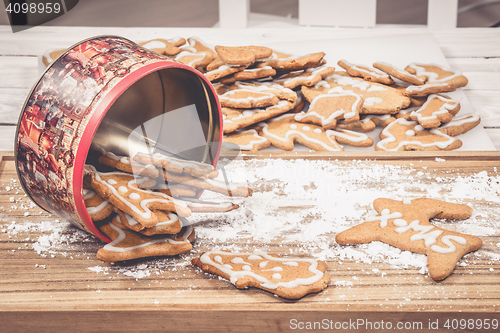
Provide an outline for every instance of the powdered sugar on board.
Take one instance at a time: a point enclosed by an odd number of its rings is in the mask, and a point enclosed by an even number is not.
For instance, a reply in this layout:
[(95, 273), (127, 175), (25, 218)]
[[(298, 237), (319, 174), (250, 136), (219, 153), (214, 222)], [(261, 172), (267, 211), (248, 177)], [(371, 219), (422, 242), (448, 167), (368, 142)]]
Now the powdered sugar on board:
[[(438, 225), (448, 229), (483, 237), (499, 236), (499, 231), (494, 218), (496, 209), (500, 203), (500, 178), (495, 171), (491, 176), (486, 171), (466, 176), (457, 174), (451, 170), (440, 173), (438, 177), (429, 170), (363, 161), (289, 160), (269, 159), (259, 160), (233, 161), (224, 167), (229, 179), (236, 182), (246, 182), (255, 191), (252, 197), (235, 201), (241, 208), (223, 215), (203, 214), (192, 216), (189, 220), (196, 225), (198, 244), (209, 247), (217, 246), (238, 250), (260, 246), (267, 249), (277, 245), (295, 255), (312, 255), (323, 260), (331, 260), (341, 263), (347, 260), (364, 263), (382, 262), (393, 268), (415, 268), (425, 274), (427, 261), (425, 256), (400, 250), (379, 242), (355, 246), (340, 246), (333, 241), (336, 234), (364, 221), (365, 217), (376, 214), (371, 205), (374, 200), (381, 197), (396, 199), (427, 197), (468, 204), (473, 208), (475, 213), (471, 218), (461, 221), (434, 221)], [(461, 262), (467, 264), (468, 260), (483, 255), (484, 249), (463, 258)], [(218, 195), (206, 191), (202, 198), (208, 200), (220, 199)], [(490, 247), (486, 238), (484, 248)]]
[[(500, 179), (495, 169), (490, 175), (487, 171), (471, 174), (458, 174), (452, 170), (437, 175), (430, 170), (364, 161), (290, 160), (268, 159), (263, 160), (249, 160), (221, 161), (228, 179), (233, 182), (245, 183), (254, 190), (254, 196), (247, 198), (230, 198), (241, 207), (226, 214), (194, 214), (188, 220), (196, 226), (196, 242), (191, 253), (172, 258), (147, 259), (123, 264), (108, 265), (95, 261), (95, 253), (103, 244), (88, 234), (35, 208), (15, 182), (2, 185), (9, 198), (9, 207), (2, 207), (1, 230), (2, 238), (19, 241), (19, 249), (28, 249), (43, 257), (89, 258), (89, 271), (100, 275), (113, 276), (122, 275), (138, 279), (160, 275), (165, 278), (164, 272), (172, 272), (185, 269), (191, 258), (208, 249), (216, 248), (240, 251), (253, 250), (271, 250), (281, 252), (285, 255), (313, 256), (330, 262), (329, 267), (334, 270), (346, 270), (352, 262), (366, 266), (364, 273), (385, 277), (387, 270), (396, 269), (402, 271), (409, 269), (426, 274), (426, 256), (403, 251), (379, 242), (355, 246), (340, 246), (333, 241), (337, 233), (363, 221), (365, 217), (376, 213), (370, 205), (376, 198), (385, 197), (396, 199), (428, 197), (469, 204), (475, 211), (471, 218), (461, 221), (446, 221), (434, 220), (435, 224), (449, 229), (482, 237), (485, 243), (482, 249), (463, 258), (459, 263), (459, 267), (470, 268), (474, 263), (499, 264), (500, 258), (499, 233), (495, 224), (496, 210), (500, 201)], [(21, 220), (10, 220), (8, 215), (21, 209), (31, 214)], [(205, 191), (202, 200), (227, 200), (214, 192)], [(350, 283), (356, 283), (356, 279), (352, 278)]]

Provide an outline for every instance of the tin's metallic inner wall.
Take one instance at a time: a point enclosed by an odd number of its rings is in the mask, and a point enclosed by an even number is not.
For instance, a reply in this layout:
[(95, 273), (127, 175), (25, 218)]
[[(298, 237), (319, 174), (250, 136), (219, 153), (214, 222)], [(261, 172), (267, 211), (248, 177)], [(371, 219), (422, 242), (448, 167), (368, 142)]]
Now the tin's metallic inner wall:
[(95, 158), (106, 152), (112, 152), (118, 155), (127, 155), (132, 156), (138, 152), (159, 153), (176, 156), (187, 159), (211, 163), (216, 154), (220, 130), (219, 125), (220, 121), (216, 101), (207, 83), (193, 72), (179, 68), (168, 68), (148, 75), (135, 83), (120, 96), (111, 107), (103, 119), (93, 139), (87, 163), (93, 163)]

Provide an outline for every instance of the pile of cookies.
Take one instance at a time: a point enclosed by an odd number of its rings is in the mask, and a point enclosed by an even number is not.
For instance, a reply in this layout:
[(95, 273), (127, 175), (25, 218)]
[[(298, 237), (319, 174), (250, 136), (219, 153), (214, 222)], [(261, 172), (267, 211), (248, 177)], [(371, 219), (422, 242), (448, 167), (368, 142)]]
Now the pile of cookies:
[[(459, 72), (432, 64), (411, 63), (403, 70), (384, 62), (377, 62), (370, 66), (353, 64), (345, 60), (338, 61), (341, 71), (326, 65), (323, 52), (301, 55), (286, 54), (264, 46), (210, 46), (197, 37), (191, 37), (186, 40), (179, 38), (169, 40), (159, 39), (141, 43), (157, 52), (200, 70), (214, 85), (219, 96), (224, 120), (224, 141), (238, 145), (239, 149), (254, 151), (272, 146), (285, 150), (293, 150), (295, 141), (317, 151), (342, 151), (341, 144), (359, 147), (373, 147), (377, 150), (395, 151), (408, 150), (450, 150), (462, 147), (462, 142), (454, 136), (468, 131), (479, 124), (480, 118), (476, 113), (455, 117), (460, 109), (460, 103), (444, 94), (465, 86), (469, 80)], [(384, 128), (377, 143), (366, 134), (378, 126)]]
[(117, 156), (110, 152), (99, 157), (99, 163), (114, 170), (109, 172), (101, 172), (91, 165), (85, 166), (83, 197), (90, 217), (101, 232), (112, 241), (98, 251), (97, 257), (104, 262), (113, 262), (153, 256), (171, 256), (191, 250), (195, 232), (186, 219), (191, 213), (202, 212), (227, 212), (235, 209), (239, 206), (229, 202), (207, 202), (196, 199), (201, 190), (213, 191), (229, 196), (247, 197), (253, 193), (250, 189), (241, 185), (228, 183), (215, 179), (219, 173), (212, 165), (191, 161), (186, 161), (160, 154), (138, 154), (131, 158), (127, 156)]

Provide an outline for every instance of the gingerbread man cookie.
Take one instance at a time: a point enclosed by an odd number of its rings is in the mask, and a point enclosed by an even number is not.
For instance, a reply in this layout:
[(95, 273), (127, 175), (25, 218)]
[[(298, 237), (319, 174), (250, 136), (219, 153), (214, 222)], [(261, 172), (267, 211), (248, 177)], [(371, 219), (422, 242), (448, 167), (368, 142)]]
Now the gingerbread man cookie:
[(443, 133), (437, 129), (426, 130), (415, 121), (408, 121), (400, 117), (384, 128), (380, 134), (381, 141), (378, 142), (375, 146), (375, 150), (396, 151), (425, 151), (452, 150), (460, 148), (462, 146), (462, 142), (458, 139), (452, 137)]
[(260, 135), (265, 137), (276, 147), (285, 150), (293, 150), (295, 141), (313, 150), (320, 151), (343, 151), (342, 147), (337, 142), (334, 135), (317, 125), (300, 123), (294, 119), (295, 114), (286, 114), (272, 119), (266, 123), (262, 123), (262, 128)]
[(344, 90), (342, 87), (338, 86), (329, 90), (328, 90), (326, 94), (322, 94), (314, 98), (310, 103), (308, 111), (304, 113), (299, 113), (295, 115), (295, 120), (302, 122), (310, 122), (321, 126), (325, 129), (335, 129), (338, 119), (343, 119), (348, 123), (352, 123), (359, 120), (359, 116), (363, 103), (363, 98), (358, 94), (350, 90)]
[(342, 232), (335, 237), (338, 244), (362, 244), (377, 241), (381, 241), (403, 250), (427, 255), (429, 274), (434, 280), (442, 280), (451, 274), (457, 263), (465, 254), (479, 249), (483, 242), (477, 237), (443, 229), (433, 225), (428, 221), (433, 218), (448, 219), (466, 219), (472, 215), (472, 209), (467, 205), (451, 203), (435, 199), (421, 198), (417, 199), (399, 201), (388, 199), (378, 199), (373, 202), (374, 209), (381, 215), (368, 217), (365, 222)]
[(314, 67), (318, 67), (325, 64), (327, 62), (323, 59), (326, 53), (320, 52), (304, 55), (293, 55), (281, 52), (274, 50), (272, 54), (268, 60), (259, 63), (255, 66), (258, 67), (270, 66), (276, 70), (285, 71), (289, 71), (302, 70), (308, 68)]
[(321, 66), (316, 68), (314, 67), (308, 68), (302, 71), (292, 72), (284, 74), (275, 78), (274, 82), (282, 85), (286, 88), (293, 89), (297, 87), (302, 85), (309, 86), (313, 86), (324, 78), (334, 73), (335, 69), (334, 67), (325, 66)]
[(267, 148), (272, 144), (266, 137), (259, 135), (257, 129), (252, 128), (252, 129), (236, 131), (223, 137), (223, 142), (227, 143), (231, 143), (239, 147), (237, 149), (248, 151), (256, 151)]
[(264, 252), (246, 253), (234, 253), (222, 251), (209, 251), (204, 253), (198, 258), (192, 259), (192, 264), (198, 266), (204, 271), (218, 275), (228, 280), (238, 288), (243, 289), (249, 287), (253, 287), (268, 291), (284, 298), (291, 299), (298, 299), (310, 293), (315, 293), (325, 289), (328, 285), (330, 278), (326, 273), (326, 263), (312, 259), (298, 258), (281, 258), (270, 255)]

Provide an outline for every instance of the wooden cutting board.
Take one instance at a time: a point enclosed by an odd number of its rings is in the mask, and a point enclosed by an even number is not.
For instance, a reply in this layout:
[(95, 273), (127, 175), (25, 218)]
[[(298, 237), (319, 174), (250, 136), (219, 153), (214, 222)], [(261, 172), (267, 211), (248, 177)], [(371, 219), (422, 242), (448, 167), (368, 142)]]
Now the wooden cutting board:
[[(459, 266), (445, 281), (435, 282), (412, 267), (403, 270), (383, 263), (366, 263), (345, 259), (341, 266), (337, 260), (327, 260), (327, 272), (332, 278), (332, 283), (326, 290), (295, 301), (286, 300), (257, 289), (239, 290), (226, 281), (202, 272), (190, 264), (191, 254), (167, 258), (139, 260), (111, 265), (102, 263), (95, 258), (95, 252), (104, 244), (82, 232), (56, 217), (29, 205), (29, 200), (19, 187), (12, 153), (4, 153), (0, 158), (0, 315), (2, 321), (2, 331), (11, 332), (24, 330), (53, 332), (71, 327), (73, 331), (108, 330), (130, 330), (191, 332), (197, 329), (207, 332), (238, 331), (293, 331), (316, 322), (325, 326), (348, 322), (367, 325), (381, 322), (419, 321), (424, 329), (437, 320), (443, 325), (447, 319), (459, 318), (500, 318), (500, 260), (491, 261), (491, 256), (473, 254), (465, 267)], [(491, 176), (500, 176), (500, 154), (496, 152), (458, 152), (440, 153), (437, 161), (435, 153), (369, 153), (347, 152), (339, 153), (275, 152), (244, 154), (243, 160), (254, 163), (270, 158), (343, 161), (349, 167), (356, 168), (355, 160), (404, 166), (409, 166), (432, 177), (447, 176), (466, 177), (485, 170)], [(500, 233), (483, 238), (483, 251), (500, 256)], [(217, 246), (227, 246), (232, 244), (208, 244), (202, 239), (197, 239), (194, 244), (196, 254)], [(64, 240), (63, 250), (50, 251), (50, 245), (57, 242), (57, 237)], [(285, 255), (291, 252), (277, 244), (266, 244), (276, 252)], [(258, 247), (260, 243), (235, 240), (234, 245)], [(149, 267), (149, 275), (138, 277), (136, 268)], [(353, 285), (334, 282), (352, 280), (353, 276), (358, 277)], [(44, 243), (47, 247), (38, 253), (35, 244)], [(373, 272), (374, 267), (383, 268), (384, 276)], [(485, 202), (475, 202), (476, 207), (489, 204)], [(265, 191), (267, 186), (261, 186), (257, 191)], [(355, 331), (354, 325), (344, 331)], [(494, 222), (498, 216), (489, 216)], [(370, 326), (360, 326), (366, 330)]]

